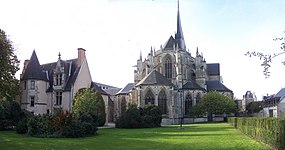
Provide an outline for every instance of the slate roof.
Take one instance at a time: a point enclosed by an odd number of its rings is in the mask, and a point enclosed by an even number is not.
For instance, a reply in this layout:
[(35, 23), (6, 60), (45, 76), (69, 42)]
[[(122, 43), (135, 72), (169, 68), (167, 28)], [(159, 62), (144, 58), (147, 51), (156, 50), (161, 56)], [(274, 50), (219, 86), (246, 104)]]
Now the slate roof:
[(280, 97), (281, 98), (285, 96), (285, 88), (283, 88), (273, 97)]
[(151, 72), (138, 83), (137, 84), (136, 86), (141, 85), (159, 85), (174, 86), (169, 79), (168, 79), (160, 73), (158, 71), (154, 70), (151, 71)]
[[(64, 68), (64, 72), (66, 76), (65, 80), (65, 84), (64, 91), (70, 91), (71, 89), (72, 84), (74, 83), (77, 77), (80, 67), (78, 67), (76, 63), (77, 63), (77, 59), (73, 59), (69, 60), (65, 60), (67, 61), (61, 60), (60, 61), (61, 64)], [(50, 85), (48, 90), (46, 91), (48, 92), (52, 92), (53, 90), (53, 74), (55, 67), (56, 69), (57, 62), (52, 62), (54, 63), (43, 64), (42, 66), (43, 70), (48, 72), (48, 76), (49, 80), (48, 80)]]
[[(56, 68), (57, 62), (54, 62), (46, 64), (40, 65), (35, 51), (33, 51), (32, 55), (25, 71), (21, 80), (27, 80), (32, 79), (37, 80), (41, 80), (49, 82), (49, 87), (47, 90), (47, 92), (52, 92), (53, 90), (53, 75), (54, 71)], [(62, 67), (64, 67), (65, 79), (64, 91), (70, 91), (71, 89), (72, 83), (73, 85), (78, 75), (80, 69), (81, 68), (77, 66), (77, 59), (71, 59), (69, 60), (59, 60)]]
[(207, 82), (206, 80), (207, 91), (212, 91), (227, 92), (233, 92), (229, 89), (219, 81), (217, 80), (208, 80)]
[(35, 50), (34, 50), (31, 57), (29, 62), (27, 66), (23, 75), (22, 80), (26, 80), (31, 79), (39, 80), (48, 81), (48, 78), (46, 74), (43, 70), (42, 67), (39, 62), (36, 54)]
[(218, 63), (213, 63), (211, 64), (207, 64), (207, 71), (208, 75), (220, 75), (220, 64)]
[(184, 89), (195, 90), (199, 90), (206, 91), (206, 90), (197, 84), (197, 83), (193, 81), (189, 81), (181, 87)]
[(99, 92), (103, 95), (110, 95), (108, 93), (103, 90), (94, 82), (91, 83), (91, 88), (95, 89), (94, 90)]
[(135, 85), (134, 83), (128, 83), (124, 88), (119, 91), (116, 95), (123, 94), (127, 94), (131, 92)]
[(114, 96), (122, 89), (120, 88), (113, 88), (111, 89), (105, 89), (104, 91), (110, 95)]
[(172, 49), (174, 44), (175, 44), (175, 40), (172, 35), (171, 37), (170, 35), (170, 37), (167, 41), (164, 46), (164, 49)]

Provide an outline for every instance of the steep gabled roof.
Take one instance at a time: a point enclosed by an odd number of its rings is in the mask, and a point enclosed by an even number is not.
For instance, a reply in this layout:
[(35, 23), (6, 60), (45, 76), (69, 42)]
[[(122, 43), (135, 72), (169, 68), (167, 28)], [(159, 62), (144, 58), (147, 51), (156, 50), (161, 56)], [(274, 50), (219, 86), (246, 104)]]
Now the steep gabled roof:
[(233, 92), (229, 89), (219, 81), (217, 80), (208, 80), (210, 81), (206, 81), (207, 91), (211, 91), (226, 92)]
[(220, 67), (219, 63), (213, 63), (211, 64), (207, 64), (207, 71), (208, 75), (220, 75)]
[(23, 75), (23, 76), (22, 80), (26, 80), (30, 79), (41, 80), (47, 81), (48, 80), (47, 77), (46, 73), (43, 71), (41, 66), (38, 60), (35, 50), (34, 50), (31, 57), (29, 62), (27, 66)]
[(170, 35), (170, 37), (165, 44), (163, 48), (164, 49), (172, 49), (174, 44), (175, 44), (175, 40), (172, 35), (171, 37)]
[(154, 70), (152, 71), (138, 83), (137, 84), (136, 86), (141, 85), (160, 85), (173, 86), (173, 85), (169, 79), (168, 79), (160, 73), (158, 71)]
[(128, 83), (124, 88), (119, 91), (116, 95), (122, 94), (126, 94), (130, 93), (133, 89), (135, 85), (134, 83)]
[(206, 91), (206, 90), (197, 84), (197, 83), (193, 81), (189, 81), (181, 87), (184, 89), (195, 90), (199, 90)]

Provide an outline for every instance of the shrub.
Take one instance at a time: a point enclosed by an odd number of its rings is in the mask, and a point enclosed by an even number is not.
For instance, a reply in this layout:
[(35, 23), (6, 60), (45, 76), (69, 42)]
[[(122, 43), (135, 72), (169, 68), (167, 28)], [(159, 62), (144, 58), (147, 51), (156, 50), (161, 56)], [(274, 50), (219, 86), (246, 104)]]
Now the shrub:
[(79, 118), (82, 123), (82, 127), (84, 130), (84, 134), (88, 135), (92, 135), (95, 134), (98, 129), (97, 130), (98, 122), (98, 117), (95, 115), (92, 116), (92, 115), (85, 113), (83, 115), (82, 113), (79, 117)]
[(98, 124), (97, 117), (98, 116), (93, 116), (85, 113), (80, 115), (75, 114), (64, 111), (66, 112), (60, 111), (62, 112), (55, 113), (55, 115), (41, 115), (32, 117), (28, 119), (28, 124), (27, 122), (28, 130), (28, 134), (32, 136), (41, 137), (73, 137), (71, 138), (82, 137), (88, 135), (93, 135), (96, 133)]
[(144, 108), (142, 108), (130, 107), (130, 108), (126, 110), (126, 112), (122, 114), (122, 115), (116, 122), (116, 127), (119, 128), (145, 128), (156, 127), (160, 127), (160, 125), (162, 117), (160, 109), (156, 106), (152, 105), (154, 106), (148, 106)]
[(62, 135), (65, 137), (70, 137), (75, 138), (84, 136), (84, 128), (82, 128), (82, 124), (79, 120), (75, 120), (75, 119), (71, 121), (64, 129)]
[(16, 127), (16, 132), (20, 134), (26, 134), (28, 132), (27, 119), (24, 119), (19, 122), (18, 123)]
[(38, 126), (39, 121), (38, 116), (35, 116), (31, 118), (30, 117), (27, 123), (28, 129), (28, 134), (33, 136), (39, 134), (39, 124)]

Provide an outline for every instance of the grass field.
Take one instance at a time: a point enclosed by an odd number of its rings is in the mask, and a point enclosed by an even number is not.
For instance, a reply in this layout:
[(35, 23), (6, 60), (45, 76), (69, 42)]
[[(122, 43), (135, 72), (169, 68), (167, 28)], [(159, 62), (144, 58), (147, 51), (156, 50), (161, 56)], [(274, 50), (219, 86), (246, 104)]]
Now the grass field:
[(184, 149), (203, 150), (268, 150), (271, 148), (266, 145), (255, 141), (236, 130), (226, 123), (214, 123), (210, 124), (196, 124), (184, 125), (184, 129), (178, 129), (178, 126), (167, 126), (159, 128), (145, 129), (118, 129), (114, 128), (108, 129), (99, 129), (96, 136), (75, 139), (69, 138), (36, 138), (17, 134), (13, 131), (0, 131), (0, 150), (13, 149), (20, 150), (25, 149), (29, 150), (34, 149), (95, 149), (101, 150), (121, 149), (141, 149), (145, 150), (149, 149), (175, 150)]

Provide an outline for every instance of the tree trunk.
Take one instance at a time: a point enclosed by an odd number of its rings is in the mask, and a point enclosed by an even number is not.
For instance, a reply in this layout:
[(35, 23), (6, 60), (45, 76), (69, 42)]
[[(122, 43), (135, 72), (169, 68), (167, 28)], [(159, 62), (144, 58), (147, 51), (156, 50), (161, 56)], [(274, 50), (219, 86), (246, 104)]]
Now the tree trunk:
[(212, 122), (213, 120), (213, 114), (212, 113), (208, 113), (207, 119), (208, 117), (208, 122)]

